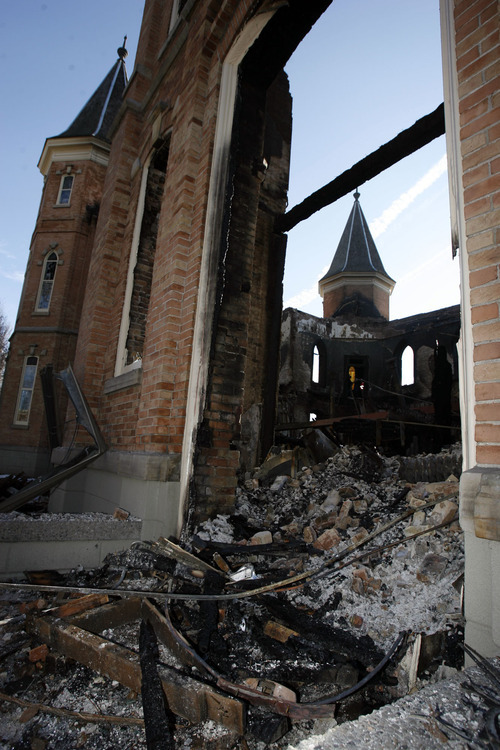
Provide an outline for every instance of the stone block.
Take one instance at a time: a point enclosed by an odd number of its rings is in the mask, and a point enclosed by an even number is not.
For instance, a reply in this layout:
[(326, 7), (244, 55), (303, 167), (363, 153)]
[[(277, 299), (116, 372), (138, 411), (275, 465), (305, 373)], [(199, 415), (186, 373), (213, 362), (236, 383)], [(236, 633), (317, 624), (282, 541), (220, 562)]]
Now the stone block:
[(458, 506), (454, 501), (446, 500), (437, 504), (434, 508), (429, 518), (429, 523), (436, 525), (443, 523), (451, 522), (454, 518), (458, 511)]
[(339, 545), (341, 541), (341, 537), (336, 529), (332, 528), (333, 529), (328, 529), (322, 533), (314, 543), (313, 546), (315, 549), (324, 550), (329, 550)]

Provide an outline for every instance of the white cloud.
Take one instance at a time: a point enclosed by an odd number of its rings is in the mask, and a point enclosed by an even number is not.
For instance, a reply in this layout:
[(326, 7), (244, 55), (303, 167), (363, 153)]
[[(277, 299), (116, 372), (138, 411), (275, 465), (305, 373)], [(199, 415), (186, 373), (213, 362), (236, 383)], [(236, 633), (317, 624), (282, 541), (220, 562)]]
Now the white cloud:
[(316, 281), (313, 286), (300, 292), (296, 295), (286, 300), (283, 304), (284, 308), (292, 307), (293, 308), (304, 309), (306, 305), (307, 305), (318, 297), (318, 282), (327, 272), (330, 266), (325, 266), (318, 275)]
[(445, 154), (430, 170), (407, 191), (399, 196), (380, 216), (370, 223), (370, 230), (374, 239), (381, 235), (388, 227), (417, 197), (431, 186), (447, 169), (447, 159)]
[(9, 273), (7, 272), (1, 272), (1, 275), (5, 278), (16, 282), (21, 283), (24, 281), (24, 273), (18, 272)]

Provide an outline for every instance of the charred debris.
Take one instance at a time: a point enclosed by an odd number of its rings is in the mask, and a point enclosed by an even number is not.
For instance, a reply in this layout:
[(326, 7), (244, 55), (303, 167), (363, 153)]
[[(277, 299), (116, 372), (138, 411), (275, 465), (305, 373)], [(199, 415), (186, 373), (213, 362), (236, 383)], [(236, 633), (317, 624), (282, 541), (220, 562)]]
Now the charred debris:
[[(317, 429), (300, 445), (288, 450), (276, 449), (259, 469), (245, 475), (237, 491), (235, 514), (204, 521), (186, 539), (137, 542), (131, 548), (109, 556), (100, 569), (26, 574), (26, 580), (1, 583), (3, 730), (11, 748), (116, 747), (120, 735), (120, 747), (287, 747), (289, 740), (351, 720), (405, 696), (463, 666), (462, 576), (463, 541), (458, 519), (458, 445), (411, 463), (357, 446), (336, 446)], [(426, 480), (409, 482), (403, 475), (410, 469)], [(77, 709), (70, 696), (81, 694)]]

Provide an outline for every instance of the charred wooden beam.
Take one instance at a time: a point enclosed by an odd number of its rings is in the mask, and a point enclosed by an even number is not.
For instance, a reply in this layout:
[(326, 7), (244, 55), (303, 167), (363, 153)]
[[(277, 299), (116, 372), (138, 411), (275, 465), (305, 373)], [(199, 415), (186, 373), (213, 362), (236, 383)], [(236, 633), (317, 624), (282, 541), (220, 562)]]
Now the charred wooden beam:
[[(32, 630), (54, 650), (106, 676), (139, 693), (141, 689), (141, 671), (138, 654), (126, 648), (64, 621), (51, 617), (44, 617), (33, 621)], [(245, 718), (245, 707), (241, 701), (226, 695), (216, 689), (161, 665), (160, 674), (164, 693), (170, 709), (177, 715), (195, 723), (211, 720), (226, 727), (240, 735), (244, 734)]]
[(302, 221), (308, 218), (314, 213), (337, 200), (396, 163), (445, 133), (444, 104), (440, 104), (433, 112), (421, 118), (410, 127), (400, 133), (394, 138), (344, 172), (329, 183), (316, 191), (291, 209), (278, 220), (277, 229), (282, 232), (287, 232)]
[(141, 686), (141, 693), (145, 724), (147, 750), (169, 750), (175, 747), (170, 728), (168, 713), (168, 707), (166, 703), (161, 679), (158, 670), (159, 653), (156, 635), (151, 625), (142, 619), (140, 627), (139, 648), (142, 677)]
[(141, 603), (139, 598), (134, 597), (117, 600), (99, 607), (76, 615), (71, 617), (71, 623), (85, 630), (95, 634), (99, 634), (106, 629), (112, 629), (140, 619), (141, 615)]

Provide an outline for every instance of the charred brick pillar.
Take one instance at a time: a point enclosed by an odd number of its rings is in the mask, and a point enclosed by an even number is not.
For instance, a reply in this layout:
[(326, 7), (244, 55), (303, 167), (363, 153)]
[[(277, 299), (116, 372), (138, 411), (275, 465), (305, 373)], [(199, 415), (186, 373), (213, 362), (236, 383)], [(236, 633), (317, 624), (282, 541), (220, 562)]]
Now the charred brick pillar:
[(202, 425), (198, 435), (194, 477), (196, 497), (196, 518), (231, 510), (239, 471), (258, 461), (271, 443), (276, 404), (285, 238), (275, 232), (276, 217), (285, 210), (291, 131), (291, 103), (286, 76), (282, 72), (269, 88), (255, 83), (250, 76), (243, 73), (240, 78), (237, 109), (232, 142), (230, 181), (218, 275), (218, 289), (208, 386)]

